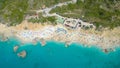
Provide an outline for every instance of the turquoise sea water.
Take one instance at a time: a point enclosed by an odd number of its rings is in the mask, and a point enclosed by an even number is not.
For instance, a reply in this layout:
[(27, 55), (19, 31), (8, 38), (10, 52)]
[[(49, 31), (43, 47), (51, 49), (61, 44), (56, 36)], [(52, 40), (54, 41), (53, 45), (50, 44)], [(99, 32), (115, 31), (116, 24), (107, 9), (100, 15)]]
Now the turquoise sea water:
[[(23, 44), (22, 43), (15, 39), (10, 39), (7, 41), (0, 41), (0, 68), (120, 68), (120, 50), (118, 47), (115, 52), (111, 52), (108, 54), (105, 53), (101, 51), (101, 49), (96, 48), (98, 47), (91, 47), (91, 48), (80, 46), (80, 44), (71, 44), (71, 46), (67, 48), (64, 45), (64, 43), (55, 42), (51, 41), (47, 42), (46, 46), (42, 47), (40, 43), (39, 43), (35, 46), (34, 47), (31, 43)], [(25, 50), (27, 51), (27, 55), (26, 58), (21, 58), (16, 55), (18, 54), (13, 51), (13, 48), (15, 45), (19, 45), (20, 47), (17, 52), (19, 52), (23, 50)]]

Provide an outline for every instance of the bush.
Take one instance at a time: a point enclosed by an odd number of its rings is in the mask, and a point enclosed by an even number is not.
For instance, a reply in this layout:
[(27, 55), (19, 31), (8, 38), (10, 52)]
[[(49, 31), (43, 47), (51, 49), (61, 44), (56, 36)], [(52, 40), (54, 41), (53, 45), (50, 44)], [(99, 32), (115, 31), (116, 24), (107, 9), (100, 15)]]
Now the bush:
[[(77, 3), (75, 4), (70, 4), (66, 6), (61, 7), (63, 8), (58, 7), (52, 10), (53, 13), (56, 12), (63, 16), (77, 18), (83, 17), (81, 16), (84, 15), (84, 19), (87, 19), (85, 20), (92, 22), (90, 21), (94, 22), (94, 23), (98, 28), (101, 24), (101, 26), (106, 27), (114, 28), (115, 27), (120, 26), (120, 21), (119, 23), (120, 19), (120, 9), (118, 8), (112, 8), (119, 3), (117, 2), (112, 1), (106, 0), (108, 1), (104, 0), (95, 0), (97, 1), (91, 0), (84, 0), (84, 2), (80, 1), (82, 0), (77, 0)], [(81, 12), (76, 12), (77, 10), (81, 10)], [(69, 14), (69, 13), (70, 10), (73, 14)], [(103, 6), (103, 8), (99, 7), (102, 6)], [(68, 14), (64, 14), (64, 13), (68, 13)], [(114, 19), (112, 18), (115, 17)]]

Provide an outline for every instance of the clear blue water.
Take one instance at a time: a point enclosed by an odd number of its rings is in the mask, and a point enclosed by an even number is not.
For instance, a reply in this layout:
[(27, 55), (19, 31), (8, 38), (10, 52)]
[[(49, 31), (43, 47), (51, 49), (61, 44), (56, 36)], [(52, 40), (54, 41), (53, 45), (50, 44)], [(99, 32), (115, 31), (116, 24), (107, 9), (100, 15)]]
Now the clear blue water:
[[(42, 47), (40, 43), (39, 43), (35, 46), (34, 46), (30, 43), (24, 44), (24, 46), (22, 46), (23, 44), (17, 40), (13, 39), (9, 39), (9, 40), (4, 42), (0, 41), (0, 68), (120, 68), (120, 48), (117, 48), (115, 52), (110, 52), (109, 54), (103, 53), (101, 49), (99, 49), (96, 47), (91, 47), (91, 48), (80, 46), (80, 44), (71, 44), (71, 46), (67, 48), (65, 48), (64, 43), (60, 43), (51, 41), (47, 42), (46, 46)], [(19, 45), (20, 47), (17, 52), (19, 52), (23, 50), (25, 50), (27, 51), (27, 55), (26, 58), (21, 58), (17, 56), (17, 53), (13, 52), (13, 46), (16, 46), (14, 45)]]

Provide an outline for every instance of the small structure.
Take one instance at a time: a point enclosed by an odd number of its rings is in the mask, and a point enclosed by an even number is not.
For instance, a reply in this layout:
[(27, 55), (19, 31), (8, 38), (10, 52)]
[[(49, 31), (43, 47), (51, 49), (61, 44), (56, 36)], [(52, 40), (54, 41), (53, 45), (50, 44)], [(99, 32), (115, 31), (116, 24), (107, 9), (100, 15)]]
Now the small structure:
[(64, 29), (62, 28), (56, 28), (58, 29), (54, 32), (60, 33), (61, 32), (65, 34), (68, 32)]
[(87, 22), (83, 22), (82, 20), (78, 19), (67, 18), (66, 20), (65, 18), (64, 24), (65, 26), (73, 29), (80, 28), (84, 29), (95, 28), (95, 26), (94, 25)]
[(64, 25), (67, 27), (71, 27), (69, 28), (75, 29), (78, 25), (79, 24), (77, 20), (76, 19), (68, 18), (64, 21)]
[(91, 29), (96, 27), (94, 25), (87, 22), (83, 22), (81, 28), (84, 29)]

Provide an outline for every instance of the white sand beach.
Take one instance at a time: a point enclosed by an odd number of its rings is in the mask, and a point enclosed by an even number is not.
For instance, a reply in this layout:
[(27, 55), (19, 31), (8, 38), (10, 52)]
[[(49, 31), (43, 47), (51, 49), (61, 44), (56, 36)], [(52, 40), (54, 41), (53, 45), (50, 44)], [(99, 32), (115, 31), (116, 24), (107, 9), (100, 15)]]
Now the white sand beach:
[[(120, 27), (118, 27), (112, 30), (107, 30), (100, 32), (102, 31), (95, 31), (95, 29), (84, 30), (82, 29), (68, 30), (70, 29), (64, 28), (66, 27), (60, 24), (56, 25), (57, 26), (49, 25), (46, 24), (42, 25), (37, 23), (33, 23), (35, 24), (26, 21), (22, 21), (24, 22), (20, 24), (15, 26), (8, 27), (2, 24), (0, 24), (0, 29), (4, 29), (2, 30), (0, 30), (0, 34), (4, 34), (4, 36), (14, 36), (20, 40), (24, 42), (32, 42), (34, 41), (35, 43), (36, 37), (39, 42), (40, 39), (44, 39), (45, 41), (50, 40), (52, 40), (62, 42), (68, 42), (68, 41), (72, 43), (73, 42), (75, 42), (83, 44), (90, 46), (91, 45), (95, 45), (102, 48), (103, 49), (109, 48), (113, 48), (119, 45), (120, 45), (120, 31), (119, 33)], [(23, 28), (27, 27), (27, 29), (25, 29)], [(43, 40), (43, 44), (45, 44), (45, 43)], [(14, 50), (16, 51), (16, 46)]]

